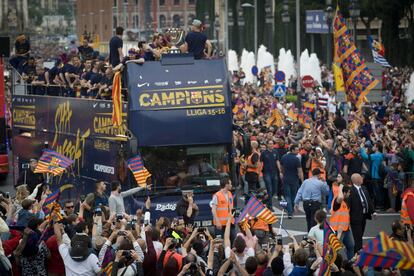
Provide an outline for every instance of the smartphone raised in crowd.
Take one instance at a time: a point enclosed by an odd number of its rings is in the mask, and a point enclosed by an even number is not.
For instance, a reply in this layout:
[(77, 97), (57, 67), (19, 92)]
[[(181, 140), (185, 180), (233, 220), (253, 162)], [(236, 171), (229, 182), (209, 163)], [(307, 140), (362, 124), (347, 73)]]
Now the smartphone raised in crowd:
[(277, 245), (283, 245), (282, 240), (282, 235), (276, 235), (276, 241)]

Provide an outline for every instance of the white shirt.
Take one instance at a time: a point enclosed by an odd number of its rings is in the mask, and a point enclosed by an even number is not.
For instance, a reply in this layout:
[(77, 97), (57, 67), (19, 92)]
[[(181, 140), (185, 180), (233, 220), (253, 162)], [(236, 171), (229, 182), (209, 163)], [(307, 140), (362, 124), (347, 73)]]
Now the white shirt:
[(324, 238), (324, 234), (323, 229), (320, 229), (320, 225), (318, 224), (314, 226), (309, 230), (308, 237), (312, 237), (321, 245), (323, 245)]
[[(235, 254), (237, 260), (242, 267), (244, 267), (245, 264), (248, 257), (255, 256), (255, 252), (254, 249), (249, 247), (245, 251), (242, 256), (240, 256), (237, 254)], [(226, 247), (225, 250), (225, 258), (227, 259), (229, 258), (231, 253), (231, 249), (230, 247)]]
[(75, 261), (70, 257), (69, 252), (69, 246), (63, 243), (63, 244), (59, 245), (59, 251), (64, 263), (66, 276), (92, 276), (96, 275), (100, 270), (99, 262), (97, 256), (91, 253), (86, 260), (79, 262)]

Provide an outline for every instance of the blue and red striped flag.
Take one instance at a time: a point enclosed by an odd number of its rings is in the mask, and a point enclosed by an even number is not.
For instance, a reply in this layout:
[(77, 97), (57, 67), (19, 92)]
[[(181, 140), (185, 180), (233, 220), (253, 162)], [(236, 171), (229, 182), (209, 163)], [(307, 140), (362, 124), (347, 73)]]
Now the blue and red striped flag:
[(64, 185), (63, 185), (58, 189), (49, 194), (45, 200), (43, 204), (42, 208), (46, 216), (47, 215), (48, 215), (51, 209), (52, 203), (57, 202), (59, 199), (60, 195), (64, 190), (69, 189), (75, 187), (71, 184), (66, 184)]
[(112, 247), (108, 247), (105, 253), (101, 266), (101, 275), (104, 276), (108, 276), (112, 274), (113, 264), (114, 257), (112, 253)]
[(146, 182), (148, 177), (151, 177), (151, 175), (147, 169), (144, 166), (141, 156), (138, 153), (138, 155), (134, 157), (129, 159), (127, 162), (127, 164), (129, 168), (132, 172), (139, 186), (144, 187), (146, 186)]
[(393, 240), (384, 233), (386, 232), (380, 232), (377, 237), (367, 243), (364, 247), (357, 262), (357, 266), (377, 267), (388, 268), (395, 268), (407, 270), (414, 270), (414, 247), (410, 243)]
[(252, 196), (235, 222), (237, 224), (244, 221), (249, 219), (250, 218), (248, 217), (261, 219), (263, 221), (268, 224), (272, 224), (276, 222), (277, 221), (277, 217), (261, 202), (254, 196)]
[(331, 266), (335, 261), (337, 256), (337, 252), (342, 248), (343, 248), (341, 243), (338, 238), (337, 238), (335, 233), (325, 219), (324, 226), (324, 239), (322, 259), (323, 259), (320, 268), (319, 272), (319, 276), (323, 276), (321, 275), (327, 276), (331, 274)]
[(72, 165), (73, 162), (74, 161), (57, 152), (53, 150), (49, 149), (44, 149), (43, 152), (42, 156), (41, 156), (35, 169), (34, 173), (50, 173), (54, 175), (55, 176), (62, 174), (68, 167)]

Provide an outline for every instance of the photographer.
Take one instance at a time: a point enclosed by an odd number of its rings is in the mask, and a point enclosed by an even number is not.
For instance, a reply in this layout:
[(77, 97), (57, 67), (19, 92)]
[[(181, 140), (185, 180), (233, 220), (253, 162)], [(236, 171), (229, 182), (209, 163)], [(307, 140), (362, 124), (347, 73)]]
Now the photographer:
[(195, 217), (198, 215), (199, 209), (197, 205), (194, 201), (193, 191), (183, 191), (182, 196), (182, 198), (178, 201), (176, 209), (177, 213), (178, 216), (182, 216), (184, 220), (185, 225), (193, 224)]
[[(177, 275), (181, 270), (183, 266), (183, 256), (176, 252), (176, 247), (178, 243), (176, 239), (171, 237), (168, 237), (165, 242), (163, 249), (159, 257), (157, 264), (157, 275), (170, 276)], [(189, 268), (189, 264), (188, 266), (187, 270)]]
[(111, 276), (115, 276), (120, 275), (129, 276), (143, 276), (144, 274), (142, 266), (142, 262), (140, 260), (138, 253), (134, 250), (117, 250), (115, 260), (113, 263)]
[[(96, 273), (100, 272), (99, 261), (95, 254), (90, 254), (88, 247), (88, 242), (81, 242), (71, 243), (71, 247), (63, 242), (63, 236), (65, 235), (63, 225), (58, 223), (54, 223), (54, 231), (59, 248), (59, 252), (63, 260), (65, 266), (65, 270), (66, 276), (85, 275), (93, 275)], [(81, 257), (79, 258), (72, 258), (72, 256)]]
[(23, 167), (24, 169), (19, 176), (17, 183), (18, 186), (25, 184), (27, 184), (27, 188), (31, 194), (39, 183), (43, 183), (44, 181), (43, 175), (40, 173), (34, 173), (34, 171), (38, 163), (36, 159), (30, 159), (29, 167), (25, 168), (26, 167)]

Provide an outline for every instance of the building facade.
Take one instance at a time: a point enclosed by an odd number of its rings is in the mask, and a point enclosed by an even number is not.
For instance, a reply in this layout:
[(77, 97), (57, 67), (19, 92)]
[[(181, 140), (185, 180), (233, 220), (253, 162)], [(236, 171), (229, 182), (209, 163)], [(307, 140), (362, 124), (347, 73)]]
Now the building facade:
[(192, 21), (195, 17), (195, 12), (196, 0), (101, 0), (97, 1), (83, 0), (76, 0), (76, 7), (77, 36), (80, 36), (85, 33), (99, 36), (99, 40), (104, 43), (109, 41), (113, 34), (116, 27), (120, 26), (124, 27), (127, 40), (135, 41), (142, 39), (148, 39), (151, 34), (156, 31), (160, 31), (172, 27), (180, 27), (187, 30)]

